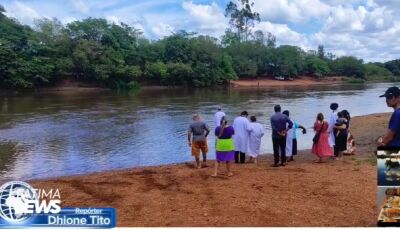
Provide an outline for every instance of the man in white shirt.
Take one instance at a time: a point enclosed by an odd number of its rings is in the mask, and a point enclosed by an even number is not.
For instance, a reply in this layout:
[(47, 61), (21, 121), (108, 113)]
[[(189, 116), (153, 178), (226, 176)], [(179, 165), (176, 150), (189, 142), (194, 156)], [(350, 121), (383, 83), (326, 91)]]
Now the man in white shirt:
[(221, 126), (220, 125), (220, 124), (222, 117), (226, 116), (224, 112), (223, 112), (221, 107), (219, 106), (217, 109), (217, 113), (216, 111), (214, 118), (215, 116), (215, 127)]
[(247, 119), (248, 115), (247, 111), (243, 111), (240, 116), (235, 118), (232, 125), (234, 129), (235, 134), (233, 135), (235, 150), (235, 163), (245, 163), (245, 155), (248, 150), (249, 134), (249, 132), (247, 131), (250, 121)]

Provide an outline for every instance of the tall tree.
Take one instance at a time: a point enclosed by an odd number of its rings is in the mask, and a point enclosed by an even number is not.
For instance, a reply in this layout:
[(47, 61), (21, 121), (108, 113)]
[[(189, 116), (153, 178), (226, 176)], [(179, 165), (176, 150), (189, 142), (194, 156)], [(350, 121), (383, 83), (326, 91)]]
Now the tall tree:
[(231, 1), (227, 5), (225, 11), (225, 16), (230, 18), (229, 22), (232, 27), (236, 29), (239, 37), (239, 38), (247, 43), (249, 35), (251, 35), (251, 29), (254, 25), (255, 22), (260, 22), (260, 17), (259, 13), (253, 11), (254, 2), (249, 3), (249, 0), (240, 0), (239, 2), (240, 6)]
[(324, 47), (323, 45), (318, 45), (318, 56), (320, 59), (324, 59), (325, 58), (325, 54)]

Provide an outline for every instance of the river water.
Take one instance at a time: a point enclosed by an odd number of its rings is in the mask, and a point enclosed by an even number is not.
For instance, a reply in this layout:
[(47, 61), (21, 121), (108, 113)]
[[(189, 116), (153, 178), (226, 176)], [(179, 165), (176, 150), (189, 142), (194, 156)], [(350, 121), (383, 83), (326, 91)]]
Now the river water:
[[(386, 105), (384, 99), (379, 97), (392, 83), (381, 83), (379, 84), (297, 87), (279, 87), (271, 89), (180, 89), (144, 90), (135, 94), (118, 94), (114, 92), (98, 92), (72, 93), (64, 92), (12, 94), (0, 95), (0, 180), (44, 178), (142, 166), (176, 163), (193, 160), (187, 145), (187, 130), (193, 114), (198, 112), (213, 130), (215, 128), (213, 118), (217, 105), (222, 106), (230, 122), (243, 110), (247, 110), (251, 115), (256, 115), (259, 121), (266, 126), (266, 132), (262, 145), (262, 153), (272, 153), (271, 131), (269, 121), (275, 104), (280, 104), (284, 110), (289, 110), (292, 118), (307, 128), (308, 133), (304, 135), (298, 130), (299, 149), (311, 149), (313, 133), (311, 128), (318, 112), (322, 112), (328, 120), (330, 114), (329, 105), (333, 102), (339, 103), (341, 109), (348, 109), (352, 116), (391, 111)], [(214, 160), (214, 137), (212, 134), (209, 138), (209, 158)]]

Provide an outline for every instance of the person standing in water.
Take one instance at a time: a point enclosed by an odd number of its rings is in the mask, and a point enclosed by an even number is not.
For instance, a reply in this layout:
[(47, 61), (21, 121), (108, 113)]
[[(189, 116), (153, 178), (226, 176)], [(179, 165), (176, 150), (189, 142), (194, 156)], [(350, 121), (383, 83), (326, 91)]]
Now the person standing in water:
[(248, 149), (249, 134), (247, 130), (249, 123), (248, 118), (247, 120), (248, 115), (247, 111), (243, 111), (240, 116), (235, 118), (233, 122), (233, 127), (235, 131), (235, 135), (233, 136), (235, 148), (235, 163), (245, 163), (245, 155)]
[(257, 158), (260, 153), (261, 140), (264, 134), (264, 128), (262, 124), (256, 122), (256, 117), (251, 115), (250, 119), (250, 123), (247, 129), (249, 133), (249, 148), (248, 153), (250, 157), (249, 163), (257, 163)]
[(226, 116), (227, 115), (223, 112), (221, 107), (219, 105), (217, 108), (217, 111), (214, 116), (215, 123), (215, 127), (217, 127), (221, 125), (221, 122), (222, 118)]
[[(195, 114), (193, 117), (194, 122), (189, 126), (188, 135), (188, 143), (189, 147), (191, 147), (192, 154), (195, 158), (196, 162), (196, 166), (197, 168), (206, 167), (206, 156), (208, 151), (207, 138), (208, 135), (210, 131), (208, 125), (203, 121), (201, 119), (199, 114)], [(200, 153), (200, 150), (201, 150), (203, 157), (203, 162), (201, 166), (199, 157)]]
[(228, 125), (228, 123), (224, 116), (221, 120), (221, 125), (216, 128), (215, 131), (215, 136), (217, 137), (216, 148), (216, 159), (215, 163), (214, 174), (212, 174), (212, 177), (216, 177), (218, 173), (218, 169), (220, 162), (226, 162), (227, 174), (228, 178), (234, 174), (231, 172), (230, 165), (231, 167), (230, 162), (234, 160), (235, 152), (234, 146), (234, 142), (232, 138), (235, 132), (233, 127)]
[(286, 142), (286, 152), (287, 162), (294, 161), (294, 156), (297, 155), (297, 136), (296, 132), (298, 128), (302, 129), (302, 133), (305, 134), (306, 134), (306, 129), (301, 125), (297, 123), (297, 122), (290, 118), (288, 109), (282, 112), (284, 114), (293, 122), (293, 127), (287, 131)]

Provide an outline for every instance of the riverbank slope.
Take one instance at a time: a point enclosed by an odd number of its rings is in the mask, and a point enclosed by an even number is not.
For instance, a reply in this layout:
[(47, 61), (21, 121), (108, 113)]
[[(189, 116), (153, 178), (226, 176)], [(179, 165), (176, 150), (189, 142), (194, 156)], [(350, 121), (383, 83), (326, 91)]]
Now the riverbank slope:
[(217, 178), (210, 177), (213, 168), (194, 169), (193, 164), (188, 163), (105, 172), (79, 176), (64, 177), (30, 182), (35, 188), (59, 188), (63, 206), (88, 207), (115, 207), (117, 211), (117, 226), (289, 226), (293, 227), (308, 226), (375, 226), (377, 218), (376, 204), (377, 176), (374, 153), (375, 147), (375, 139), (386, 130), (389, 114), (373, 114), (352, 119), (352, 130), (358, 145), (357, 155), (345, 157), (343, 161), (326, 160), (326, 163), (318, 164), (312, 163), (313, 157), (309, 150), (301, 151), (296, 160), (285, 167), (274, 168), (268, 167), (272, 161), (272, 156), (263, 156), (258, 164), (233, 165), (234, 176), (229, 178), (222, 174)]

